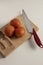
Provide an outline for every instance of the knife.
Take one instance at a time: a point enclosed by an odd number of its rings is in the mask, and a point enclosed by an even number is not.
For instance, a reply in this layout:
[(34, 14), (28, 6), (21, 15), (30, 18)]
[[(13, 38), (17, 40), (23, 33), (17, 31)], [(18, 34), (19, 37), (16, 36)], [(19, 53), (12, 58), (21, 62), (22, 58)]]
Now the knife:
[(28, 18), (24, 10), (22, 10), (22, 13), (24, 21), (26, 27), (28, 32), (32, 34), (34, 37), (34, 39), (37, 45), (41, 48), (43, 48), (43, 45), (39, 37), (34, 28), (33, 29), (29, 19)]

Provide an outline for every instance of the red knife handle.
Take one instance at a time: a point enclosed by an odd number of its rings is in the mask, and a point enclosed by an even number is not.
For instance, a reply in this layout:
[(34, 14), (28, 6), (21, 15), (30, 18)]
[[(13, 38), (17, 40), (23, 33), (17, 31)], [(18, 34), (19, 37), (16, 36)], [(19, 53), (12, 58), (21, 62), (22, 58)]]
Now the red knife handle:
[(42, 42), (41, 41), (35, 30), (33, 28), (33, 32), (34, 38), (35, 40), (37, 45), (41, 48), (43, 48)]

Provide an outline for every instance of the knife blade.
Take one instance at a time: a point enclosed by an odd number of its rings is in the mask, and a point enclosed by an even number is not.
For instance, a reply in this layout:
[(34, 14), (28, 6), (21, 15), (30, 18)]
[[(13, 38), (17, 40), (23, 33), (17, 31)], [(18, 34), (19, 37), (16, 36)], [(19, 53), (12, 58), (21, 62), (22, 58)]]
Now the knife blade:
[(34, 39), (37, 45), (41, 48), (43, 48), (43, 45), (39, 37), (34, 28), (32, 28), (32, 26), (29, 19), (28, 19), (27, 15), (23, 9), (22, 12), (22, 13), (24, 21), (26, 27), (28, 32), (32, 34), (34, 37)]

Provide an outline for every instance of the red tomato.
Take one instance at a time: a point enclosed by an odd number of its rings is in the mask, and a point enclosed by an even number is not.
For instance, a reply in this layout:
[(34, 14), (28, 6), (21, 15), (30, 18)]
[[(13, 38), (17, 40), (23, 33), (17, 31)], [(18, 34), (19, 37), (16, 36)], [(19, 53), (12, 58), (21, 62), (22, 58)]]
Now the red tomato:
[(5, 27), (5, 34), (10, 37), (12, 36), (15, 30), (15, 28), (11, 25), (9, 25)]
[(20, 24), (21, 24), (19, 19), (15, 18), (16, 19), (11, 20), (10, 24), (15, 27), (16, 27), (16, 28), (20, 26)]
[(17, 37), (22, 37), (25, 33), (25, 29), (22, 27), (18, 27), (15, 31), (16, 38)]

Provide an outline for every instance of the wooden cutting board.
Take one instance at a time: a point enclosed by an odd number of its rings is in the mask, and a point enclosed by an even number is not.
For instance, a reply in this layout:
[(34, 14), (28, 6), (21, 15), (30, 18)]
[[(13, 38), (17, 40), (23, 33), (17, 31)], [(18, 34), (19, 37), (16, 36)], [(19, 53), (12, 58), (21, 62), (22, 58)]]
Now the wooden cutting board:
[[(25, 28), (25, 32), (24, 36), (19, 38), (15, 38), (15, 36), (11, 38), (10, 39), (12, 43), (11, 43), (4, 37), (0, 38), (1, 41), (4, 41), (1, 43), (0, 41), (0, 53), (5, 57), (8, 55), (14, 50), (22, 44), (23, 44), (24, 40), (25, 42), (26, 40), (31, 38), (31, 34), (27, 32), (27, 30), (25, 26), (22, 14), (16, 17), (20, 20), (21, 24), (21, 26), (22, 26)], [(34, 24), (33, 25), (32, 21), (30, 21), (32, 25), (33, 28), (37, 31), (38, 31), (38, 27)], [(0, 29), (4, 32), (4, 28), (8, 25), (9, 25), (9, 23)], [(1, 37), (1, 36), (0, 35), (0, 37)]]

